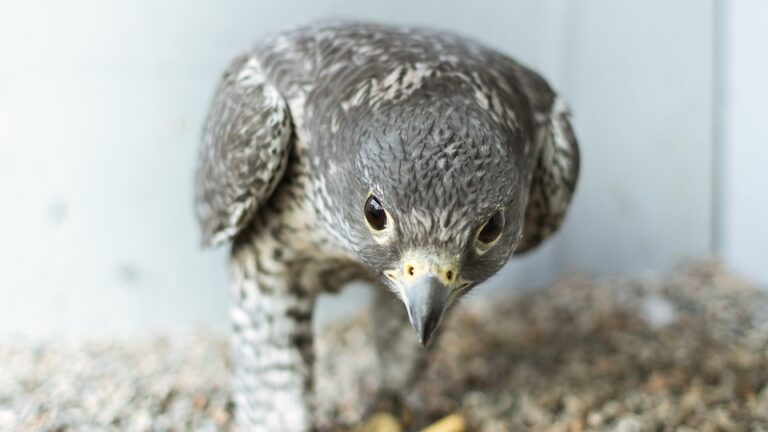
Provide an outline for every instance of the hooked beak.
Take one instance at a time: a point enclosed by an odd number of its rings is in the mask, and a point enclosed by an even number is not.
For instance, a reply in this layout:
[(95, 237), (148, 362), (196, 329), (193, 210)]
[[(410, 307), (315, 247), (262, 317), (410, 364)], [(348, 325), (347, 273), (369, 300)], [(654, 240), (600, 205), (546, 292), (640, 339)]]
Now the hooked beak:
[(446, 257), (418, 251), (408, 251), (403, 254), (400, 262), (396, 268), (384, 271), (384, 275), (388, 278), (404, 303), (411, 323), (417, 334), (422, 346), (426, 346), (434, 334), (451, 300), (453, 293), (467, 286), (471, 282), (462, 278), (459, 273), (458, 256)]
[(404, 282), (402, 286), (403, 296), (410, 322), (418, 334), (419, 340), (422, 346), (426, 346), (442, 318), (446, 305), (446, 301), (448, 294), (448, 288), (439, 280), (431, 275), (425, 275), (410, 281)]

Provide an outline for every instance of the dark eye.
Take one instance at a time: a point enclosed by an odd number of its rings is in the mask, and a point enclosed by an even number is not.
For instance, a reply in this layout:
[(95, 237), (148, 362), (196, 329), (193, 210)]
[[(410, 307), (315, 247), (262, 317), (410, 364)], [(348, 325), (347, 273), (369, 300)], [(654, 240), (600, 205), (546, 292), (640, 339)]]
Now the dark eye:
[(492, 215), (480, 231), (478, 235), (478, 240), (483, 243), (490, 243), (498, 239), (504, 227), (505, 221), (503, 213), (498, 211)]
[(365, 217), (369, 225), (376, 230), (382, 230), (386, 227), (387, 219), (386, 213), (380, 201), (375, 196), (371, 195), (366, 201), (364, 208)]

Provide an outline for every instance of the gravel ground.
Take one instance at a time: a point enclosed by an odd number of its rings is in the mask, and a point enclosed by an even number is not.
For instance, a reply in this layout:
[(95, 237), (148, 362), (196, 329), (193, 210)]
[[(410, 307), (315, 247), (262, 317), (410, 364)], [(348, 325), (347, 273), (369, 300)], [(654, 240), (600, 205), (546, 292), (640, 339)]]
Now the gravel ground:
[[(410, 397), (413, 414), (409, 428), (417, 429), (453, 412), (465, 417), (471, 431), (768, 431), (768, 296), (739, 280), (713, 261), (687, 266), (662, 279), (649, 278), (592, 280), (574, 275), (543, 290), (465, 303), (448, 320), (425, 377)], [(226, 335), (199, 334), (139, 341), (31, 344), (20, 341), (0, 341), (0, 431), (194, 431), (227, 430), (232, 410), (229, 394)], [(365, 314), (324, 331), (318, 339), (318, 423), (327, 430), (357, 424), (376, 388), (375, 359), (370, 342), (370, 327)]]

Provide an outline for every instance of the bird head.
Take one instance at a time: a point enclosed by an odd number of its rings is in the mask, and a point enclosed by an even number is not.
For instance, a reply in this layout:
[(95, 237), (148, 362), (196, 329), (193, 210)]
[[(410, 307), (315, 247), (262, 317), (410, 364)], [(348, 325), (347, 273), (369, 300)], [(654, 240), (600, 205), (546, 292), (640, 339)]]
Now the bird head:
[(403, 104), (356, 123), (366, 125), (347, 132), (349, 138), (362, 143), (331, 180), (343, 207), (349, 241), (358, 256), (402, 301), (422, 345), (426, 345), (448, 309), (475, 286), (492, 276), (503, 266), (514, 251), (522, 232), (528, 177), (522, 174), (529, 170), (522, 153), (524, 146), (515, 144), (515, 140), (522, 140), (520, 134), (497, 121), (486, 110), (445, 98), (433, 101), (423, 97), (418, 103)]

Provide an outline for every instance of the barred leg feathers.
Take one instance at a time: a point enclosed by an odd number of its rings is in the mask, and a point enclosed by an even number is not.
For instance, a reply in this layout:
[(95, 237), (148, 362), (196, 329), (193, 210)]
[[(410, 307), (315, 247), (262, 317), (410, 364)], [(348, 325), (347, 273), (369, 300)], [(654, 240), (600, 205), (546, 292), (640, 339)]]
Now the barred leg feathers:
[(288, 272), (278, 271), (274, 262), (269, 275), (247, 274), (238, 262), (233, 262), (236, 303), (232, 311), (234, 334), (232, 343), (234, 376), (233, 389), (235, 397), (237, 430), (245, 432), (275, 431), (296, 432), (311, 431), (313, 418), (313, 359), (312, 311), (315, 297), (293, 289)]

